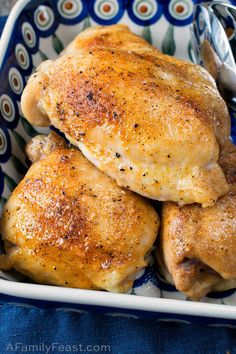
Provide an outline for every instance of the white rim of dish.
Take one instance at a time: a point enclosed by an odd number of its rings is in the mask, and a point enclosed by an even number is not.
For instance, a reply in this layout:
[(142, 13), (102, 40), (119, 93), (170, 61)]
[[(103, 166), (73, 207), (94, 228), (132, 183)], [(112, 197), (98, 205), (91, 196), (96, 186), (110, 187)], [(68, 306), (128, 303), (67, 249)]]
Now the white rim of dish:
[[(218, 318), (229, 319), (236, 319), (236, 306), (229, 305), (215, 304), (192, 302), (184, 300), (179, 300), (139, 296), (135, 295), (111, 293), (100, 291), (55, 287), (53, 286), (23, 283), (0, 279), (0, 293), (21, 298), (28, 299), (47, 301), (86, 305), (110, 307), (131, 310), (136, 310), (172, 314)], [(18, 16), (27, 4), (33, 0), (19, 0), (12, 10), (9, 16), (0, 40), (0, 71), (5, 56), (8, 45), (10, 39)]]
[(101, 291), (77, 289), (35, 284), (21, 283), (4, 280), (0, 280), (0, 292), (7, 295), (15, 296), (20, 298), (47, 301), (75, 304), (116, 308), (131, 310), (136, 310), (170, 314), (185, 315), (229, 319), (236, 319), (236, 307), (232, 306), (217, 304), (202, 303), (180, 300), (167, 299), (161, 298), (147, 297), (135, 295), (112, 293)]

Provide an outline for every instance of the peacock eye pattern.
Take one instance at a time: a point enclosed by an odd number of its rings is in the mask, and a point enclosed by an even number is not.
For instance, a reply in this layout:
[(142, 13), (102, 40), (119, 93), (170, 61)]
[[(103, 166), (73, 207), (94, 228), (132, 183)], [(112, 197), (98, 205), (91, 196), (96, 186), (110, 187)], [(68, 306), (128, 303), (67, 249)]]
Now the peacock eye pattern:
[[(0, 59), (0, 184), (0, 208), (2, 208), (8, 197), (20, 181), (27, 170), (28, 164), (25, 154), (25, 146), (27, 141), (39, 133), (47, 133), (47, 130), (34, 127), (23, 117), (20, 106), (21, 95), (24, 87), (30, 75), (42, 61), (49, 59), (55, 59), (65, 47), (79, 32), (93, 25), (110, 25), (118, 23), (123, 23), (128, 25), (132, 31), (142, 36), (145, 40), (158, 47), (166, 54), (175, 56), (194, 61), (194, 51), (191, 43), (190, 28), (193, 18), (194, 6), (197, 0), (39, 0), (28, 2), (14, 23), (14, 27), (9, 35), (7, 49)], [(184, 295), (177, 292), (173, 286), (166, 283), (162, 276), (157, 274), (156, 270), (151, 266), (138, 276), (131, 293), (138, 295), (154, 296), (179, 299), (184, 299)], [(235, 303), (236, 294), (232, 290), (216, 294), (209, 294), (208, 301), (213, 302)], [(205, 34), (206, 26), (200, 15), (195, 29), (199, 36)], [(236, 112), (232, 111), (232, 137), (236, 142)], [(231, 42), (235, 41), (235, 33), (229, 32)], [(230, 2), (236, 4), (236, 0)]]

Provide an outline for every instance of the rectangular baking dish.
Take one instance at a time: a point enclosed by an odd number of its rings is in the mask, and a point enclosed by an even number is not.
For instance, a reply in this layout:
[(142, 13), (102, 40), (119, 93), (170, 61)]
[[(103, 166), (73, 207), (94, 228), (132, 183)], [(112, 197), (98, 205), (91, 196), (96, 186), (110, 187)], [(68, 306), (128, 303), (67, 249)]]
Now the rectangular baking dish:
[[(67, 44), (82, 30), (91, 25), (98, 24), (107, 25), (119, 22), (128, 24), (132, 30), (168, 54), (191, 60), (191, 51), (189, 27), (191, 23), (194, 3), (188, 0), (182, 1), (178, 11), (173, 5), (173, 1), (139, 0), (130, 1), (114, 0), (97, 0), (93, 1), (71, 0), (19, 0), (9, 16), (0, 43), (0, 183), (1, 207), (27, 170), (24, 149), (25, 143), (39, 132), (47, 132), (47, 130), (33, 127), (26, 121), (22, 115), (20, 107), (20, 99), (22, 91), (30, 74), (39, 63), (48, 58), (54, 59)], [(204, 321), (214, 325), (231, 325), (236, 324), (236, 294), (233, 290), (216, 294), (211, 294), (200, 302), (186, 301), (186, 297), (156, 274), (154, 266), (151, 266), (139, 275), (130, 294), (117, 294), (105, 292), (65, 288), (34, 284), (16, 274), (0, 272), (0, 298), (10, 303), (17, 303), (22, 306), (50, 306), (65, 311), (85, 312), (91, 310), (112, 316), (116, 315), (137, 318), (154, 318), (160, 321), (183, 321), (187, 324), (194, 320)], [(185, 12), (181, 17), (180, 10)]]

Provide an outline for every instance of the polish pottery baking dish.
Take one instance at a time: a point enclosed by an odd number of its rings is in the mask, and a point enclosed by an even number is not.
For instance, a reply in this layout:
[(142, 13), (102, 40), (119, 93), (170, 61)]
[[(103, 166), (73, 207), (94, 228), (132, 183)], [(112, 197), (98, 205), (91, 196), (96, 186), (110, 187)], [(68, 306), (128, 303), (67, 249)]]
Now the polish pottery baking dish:
[[(16, 4), (9, 17), (0, 42), (0, 183), (1, 207), (2, 209), (8, 197), (27, 171), (28, 162), (24, 152), (26, 143), (39, 133), (47, 133), (49, 129), (32, 126), (23, 116), (20, 105), (21, 95), (29, 76), (41, 62), (47, 59), (55, 59), (60, 53), (74, 38), (81, 31), (93, 25), (109, 25), (119, 23), (127, 24), (132, 31), (160, 49), (163, 53), (196, 62), (196, 51), (191, 40), (190, 27), (192, 23), (195, 1), (187, 0), (172, 0), (168, 1), (146, 0), (33, 0), (20, 0)], [(149, 266), (143, 271), (139, 273), (130, 292), (126, 294), (109, 293), (104, 291), (84, 290), (35, 284), (24, 277), (15, 272), (0, 272), (0, 298), (5, 299), (10, 303), (17, 303), (23, 306), (52, 306), (62, 311), (70, 311), (85, 312), (91, 310), (104, 313), (111, 316), (121, 316), (137, 318), (154, 318), (160, 321), (184, 321), (187, 325), (193, 320), (205, 321), (212, 325), (236, 325), (236, 290), (231, 290), (211, 293), (199, 302), (188, 301), (185, 296), (164, 280), (162, 275), (158, 273), (158, 268), (151, 256)], [(235, 127), (233, 112), (232, 117), (232, 135), (234, 135)]]

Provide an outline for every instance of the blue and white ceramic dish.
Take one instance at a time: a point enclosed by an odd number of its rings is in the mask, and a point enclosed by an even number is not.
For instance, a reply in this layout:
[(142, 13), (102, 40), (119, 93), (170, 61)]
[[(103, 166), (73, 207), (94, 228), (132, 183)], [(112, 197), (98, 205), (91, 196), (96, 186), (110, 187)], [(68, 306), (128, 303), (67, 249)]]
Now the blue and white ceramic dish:
[[(39, 63), (48, 58), (56, 58), (63, 48), (81, 31), (89, 26), (97, 24), (108, 25), (119, 22), (128, 24), (132, 31), (142, 36), (165, 53), (190, 60), (194, 60), (194, 53), (190, 39), (190, 33), (189, 29), (192, 22), (195, 1), (189, 0), (77, 0), (19, 0), (10, 15), (0, 42), (0, 197), (1, 207), (27, 170), (27, 162), (24, 152), (25, 143), (39, 132), (47, 132), (47, 130), (33, 127), (23, 118), (20, 106), (20, 100), (22, 91), (30, 74)], [(236, 294), (234, 290), (211, 294), (199, 303), (186, 301), (186, 297), (164, 281), (156, 272), (154, 264), (139, 275), (130, 294), (115, 294), (104, 292), (62, 288), (33, 284), (22, 278), (17, 274), (0, 272), (0, 298), (4, 298), (11, 302), (39, 306), (48, 304), (64, 310), (83, 312), (92, 309), (113, 316), (117, 314), (125, 316), (157, 318), (162, 321), (181, 320), (188, 324), (194, 316), (207, 319), (210, 324), (232, 323), (236, 318)]]

